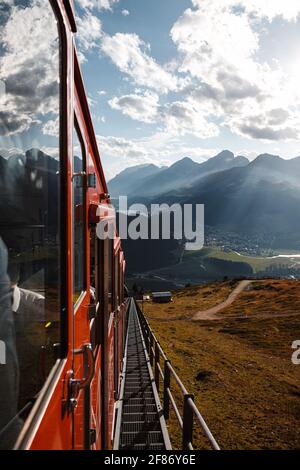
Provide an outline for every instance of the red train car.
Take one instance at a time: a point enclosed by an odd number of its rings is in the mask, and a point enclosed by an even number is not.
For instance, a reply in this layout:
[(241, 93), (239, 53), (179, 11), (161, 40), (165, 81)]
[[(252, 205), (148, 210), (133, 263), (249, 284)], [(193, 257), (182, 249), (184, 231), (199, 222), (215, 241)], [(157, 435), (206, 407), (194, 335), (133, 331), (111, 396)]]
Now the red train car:
[(113, 224), (108, 194), (74, 43), (76, 29), (73, 2), (60, 0), (41, 1), (25, 0), (2, 8), (3, 19), (1, 45), (0, 99), (7, 112), (0, 115), (0, 336), (2, 356), (0, 368), (0, 447), (22, 449), (110, 449), (112, 441), (115, 402), (117, 398), (126, 324), (126, 300), (124, 296), (124, 256), (119, 238), (100, 240), (96, 233), (96, 225), (101, 219)]

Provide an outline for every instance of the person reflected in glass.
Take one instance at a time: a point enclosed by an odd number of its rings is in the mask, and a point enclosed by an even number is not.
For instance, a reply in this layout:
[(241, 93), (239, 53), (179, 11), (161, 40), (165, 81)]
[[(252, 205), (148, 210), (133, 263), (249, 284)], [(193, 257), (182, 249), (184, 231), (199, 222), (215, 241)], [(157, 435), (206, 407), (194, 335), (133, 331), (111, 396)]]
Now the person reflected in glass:
[(14, 444), (22, 426), (22, 421), (18, 416), (19, 380), (19, 367), (16, 348), (16, 341), (14, 319), (12, 309), (12, 292), (10, 279), (7, 272), (8, 262), (8, 256), (7, 249), (1, 237), (0, 238), (0, 340), (5, 347), (5, 353), (0, 362), (0, 449), (8, 449), (12, 448)]

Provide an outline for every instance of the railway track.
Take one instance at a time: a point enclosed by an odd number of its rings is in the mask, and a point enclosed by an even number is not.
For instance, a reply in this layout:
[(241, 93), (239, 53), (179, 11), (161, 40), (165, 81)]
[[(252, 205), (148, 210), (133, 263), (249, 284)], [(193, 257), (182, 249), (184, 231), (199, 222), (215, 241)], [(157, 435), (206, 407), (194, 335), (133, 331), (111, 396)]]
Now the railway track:
[(129, 449), (134, 450), (158, 450), (171, 449), (171, 446), (165, 421), (148, 356), (146, 349), (136, 308), (134, 301), (132, 299), (129, 307), (128, 328), (120, 391), (114, 445), (114, 449), (123, 450)]

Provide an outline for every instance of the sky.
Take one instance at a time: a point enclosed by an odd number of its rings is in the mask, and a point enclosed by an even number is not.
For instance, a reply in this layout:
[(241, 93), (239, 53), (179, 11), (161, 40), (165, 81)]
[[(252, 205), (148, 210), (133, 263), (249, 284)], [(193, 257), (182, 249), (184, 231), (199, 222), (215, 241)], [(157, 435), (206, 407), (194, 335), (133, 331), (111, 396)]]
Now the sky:
[(106, 173), (111, 176), (128, 166), (150, 162), (158, 165), (169, 164), (185, 156), (201, 162), (225, 148), (252, 158), (261, 153), (274, 153), (288, 159), (300, 155), (299, 141), (300, 121), (300, 2), (295, 0), (128, 0), (75, 0), (78, 21), (77, 43), (96, 133)]
[(59, 59), (59, 42), (57, 24), (50, 3), (43, 0), (0, 0), (0, 156), (7, 158), (11, 155), (19, 154), (31, 148), (38, 148), (54, 157), (58, 157), (59, 142), (58, 127), (59, 99), (59, 76), (60, 70)]
[[(169, 165), (179, 159), (188, 156), (200, 163), (224, 149), (252, 158), (266, 152), (290, 158), (300, 155), (299, 141), (300, 125), (300, 0), (75, 0), (75, 5), (78, 29), (76, 43), (98, 143), (107, 180), (126, 167), (147, 163)], [(49, 16), (44, 0), (1, 0), (0, 8), (0, 148), (9, 146), (24, 147), (24, 134), (30, 135), (31, 143), (54, 155), (57, 148), (57, 36), (52, 26), (47, 28)], [(28, 80), (29, 69), (33, 79)], [(22, 41), (17, 40), (22, 34)]]

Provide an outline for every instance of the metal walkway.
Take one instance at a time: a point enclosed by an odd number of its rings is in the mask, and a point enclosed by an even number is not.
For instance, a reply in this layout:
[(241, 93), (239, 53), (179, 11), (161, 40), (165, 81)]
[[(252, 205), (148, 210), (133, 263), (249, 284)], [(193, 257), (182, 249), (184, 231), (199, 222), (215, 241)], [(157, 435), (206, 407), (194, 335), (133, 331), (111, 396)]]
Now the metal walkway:
[(171, 446), (163, 413), (156, 387), (154, 378), (146, 349), (136, 308), (135, 302), (131, 298), (129, 307), (128, 326), (126, 343), (120, 389), (120, 396), (118, 404), (114, 444), (114, 449), (119, 450), (131, 449), (134, 450), (158, 450), (171, 449)]

